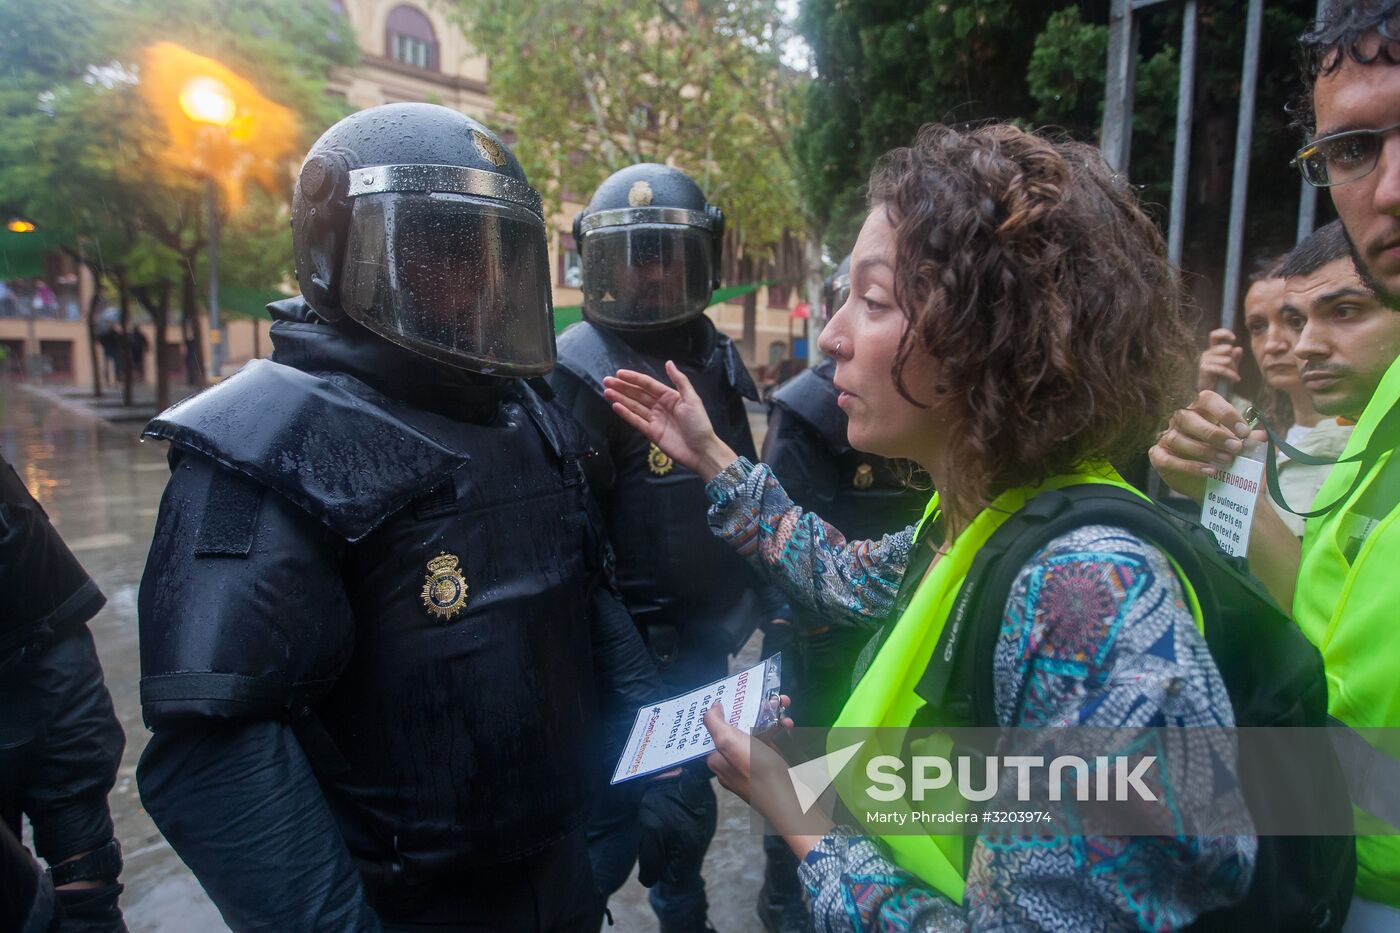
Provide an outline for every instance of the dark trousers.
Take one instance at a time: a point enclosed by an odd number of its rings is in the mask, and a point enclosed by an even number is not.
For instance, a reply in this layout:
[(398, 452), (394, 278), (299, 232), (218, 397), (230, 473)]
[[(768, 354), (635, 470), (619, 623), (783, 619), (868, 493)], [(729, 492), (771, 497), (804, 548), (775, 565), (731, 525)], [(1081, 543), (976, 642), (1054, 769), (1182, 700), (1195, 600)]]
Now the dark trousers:
[[(635, 799), (613, 792), (601, 799), (588, 828), (589, 855), (599, 892), (605, 900), (626, 883), (637, 861), (639, 834)], [(648, 892), (649, 901), (657, 917), (666, 929), (703, 930), (708, 908), (705, 884), (701, 871), (697, 871), (674, 882), (658, 881)], [(715, 796), (712, 783), (700, 784), (700, 791), (712, 800)], [(712, 824), (701, 848), (706, 851), (715, 831)]]

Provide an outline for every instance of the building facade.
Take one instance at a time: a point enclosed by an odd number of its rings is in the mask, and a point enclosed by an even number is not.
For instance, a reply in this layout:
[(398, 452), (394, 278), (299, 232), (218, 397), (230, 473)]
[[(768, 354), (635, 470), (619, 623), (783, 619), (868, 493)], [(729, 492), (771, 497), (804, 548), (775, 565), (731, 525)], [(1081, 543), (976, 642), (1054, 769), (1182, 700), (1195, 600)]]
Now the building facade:
[[(425, 101), (452, 107), (500, 131), (511, 121), (496, 110), (488, 86), (489, 63), (470, 46), (463, 32), (435, 3), (394, 0), (330, 0), (352, 26), (362, 55), (356, 68), (336, 70), (327, 89), (355, 110), (392, 102)], [(91, 385), (92, 369), (87, 322), (82, 312), (92, 299), (92, 277), (72, 259), (56, 254), (45, 262), (43, 277), (57, 297), (54, 305), (34, 306), (30, 294), (37, 278), (15, 283), (6, 290), (23, 298), (0, 304), (0, 377), (22, 378), (27, 375), (47, 382)], [(793, 320), (792, 309), (799, 303), (793, 287), (761, 287), (757, 296), (755, 346), (743, 346), (743, 300), (719, 304), (708, 311), (715, 323), (739, 344), (744, 357), (759, 378), (791, 354), (792, 340), (803, 337), (805, 321)], [(558, 309), (576, 307), (581, 303), (581, 262), (571, 233), (573, 217), (584, 205), (567, 199), (549, 220), (549, 243), (554, 304)], [(270, 353), (269, 322), (235, 318), (225, 321), (221, 337), (225, 347), (225, 375), (252, 358)], [(172, 324), (167, 335), (166, 366), (177, 385), (186, 381), (185, 345), (178, 324)], [(109, 337), (95, 355), (108, 376), (115, 372)], [(136, 370), (138, 378), (149, 385), (155, 381), (155, 360), (147, 358)], [(149, 322), (133, 325), (134, 341), (154, 346)], [(206, 360), (210, 358), (208, 328), (202, 329)], [(502, 135), (510, 143), (514, 135), (507, 130)]]

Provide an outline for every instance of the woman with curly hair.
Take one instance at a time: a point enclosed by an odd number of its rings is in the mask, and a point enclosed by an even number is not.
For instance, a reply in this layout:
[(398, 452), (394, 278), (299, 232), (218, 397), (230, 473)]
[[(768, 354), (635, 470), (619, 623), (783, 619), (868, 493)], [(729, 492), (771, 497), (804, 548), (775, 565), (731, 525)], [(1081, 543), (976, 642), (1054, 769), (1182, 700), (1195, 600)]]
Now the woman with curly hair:
[[(1191, 346), (1178, 282), (1157, 229), (1096, 150), (1000, 124), (965, 130), (926, 125), (912, 147), (893, 150), (877, 167), (869, 185), (869, 211), (852, 255), (852, 294), (823, 331), (819, 345), (837, 361), (835, 378), (853, 446), (886, 457), (911, 459), (931, 475), (936, 494), (922, 525), (875, 541), (848, 542), (837, 529), (792, 504), (769, 469), (738, 457), (714, 437), (698, 398), (678, 370), (667, 369), (676, 387), (624, 370), (608, 383), (615, 410), (670, 455), (707, 478), (712, 529), (806, 605), (880, 632), (836, 727), (909, 728), (922, 705), (914, 693), (973, 558), (997, 526), (1039, 492), (1079, 483), (1125, 484), (1110, 464), (1145, 449), (1172, 409)], [(965, 864), (960, 839), (914, 834), (874, 836), (834, 826), (825, 835), (790, 834), (818, 930), (1094, 929), (1176, 928), (1240, 898), (1248, 888), (1256, 848), (1254, 836), (1101, 838), (982, 836)], [(1233, 712), (1180, 580), (1162, 550), (1122, 529), (1088, 525), (1057, 537), (1021, 568), (1004, 608), (994, 659), (995, 707), (1000, 726), (1230, 727)], [(750, 800), (750, 745), (715, 707), (705, 719), (718, 749), (709, 762), (725, 786)], [(908, 568), (926, 565), (901, 616), (883, 623)]]

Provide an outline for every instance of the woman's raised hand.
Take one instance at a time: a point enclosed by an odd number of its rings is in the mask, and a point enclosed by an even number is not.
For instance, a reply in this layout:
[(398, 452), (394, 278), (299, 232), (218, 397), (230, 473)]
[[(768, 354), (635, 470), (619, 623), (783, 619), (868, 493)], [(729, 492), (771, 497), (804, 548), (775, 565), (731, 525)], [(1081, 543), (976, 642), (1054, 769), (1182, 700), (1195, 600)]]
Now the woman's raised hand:
[(1241, 381), (1240, 364), (1243, 354), (1243, 348), (1235, 345), (1235, 333), (1227, 328), (1217, 328), (1210, 333), (1208, 347), (1200, 357), (1198, 367), (1197, 389), (1201, 391), (1217, 389), (1218, 382), (1222, 379), (1232, 384), (1237, 384)]
[(687, 377), (669, 360), (665, 369), (676, 388), (670, 387), (645, 374), (629, 370), (619, 370), (615, 376), (604, 378), (604, 396), (617, 414), (675, 461), (697, 473), (707, 482), (737, 459), (736, 455), (715, 433), (702, 401)]

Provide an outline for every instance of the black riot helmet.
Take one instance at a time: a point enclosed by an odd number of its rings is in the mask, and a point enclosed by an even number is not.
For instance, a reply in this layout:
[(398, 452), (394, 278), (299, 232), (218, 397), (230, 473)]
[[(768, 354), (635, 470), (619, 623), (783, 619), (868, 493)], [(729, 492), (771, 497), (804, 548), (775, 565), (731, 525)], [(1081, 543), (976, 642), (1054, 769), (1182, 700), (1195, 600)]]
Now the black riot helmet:
[(707, 203), (701, 189), (681, 171), (660, 164), (642, 163), (618, 171), (603, 182), (584, 211), (574, 219), (574, 233), (583, 264), (583, 314), (601, 326), (630, 330), (656, 330), (675, 326), (702, 315), (718, 282), (724, 220), (722, 211)]
[(556, 359), (545, 228), (541, 202), (511, 151), (483, 124), (449, 108), (417, 102), (373, 107), (348, 116), (327, 130), (308, 153), (296, 184), (292, 212), (295, 270), (302, 294), (321, 317), (331, 322), (345, 315), (388, 340), (420, 354), (477, 373), (505, 376), (536, 376), (550, 371)]
[(823, 294), (822, 323), (828, 321), (846, 302), (849, 298), (851, 289), (850, 268), (851, 256), (847, 255), (841, 262), (833, 274), (824, 281)]

